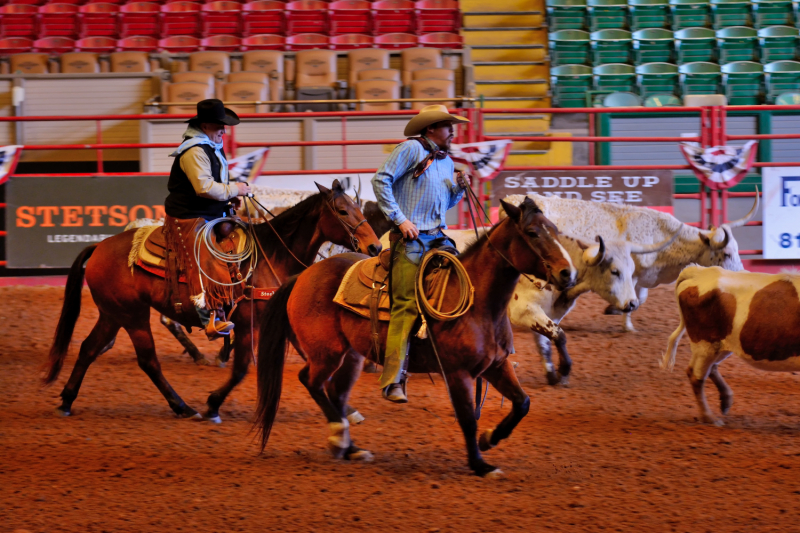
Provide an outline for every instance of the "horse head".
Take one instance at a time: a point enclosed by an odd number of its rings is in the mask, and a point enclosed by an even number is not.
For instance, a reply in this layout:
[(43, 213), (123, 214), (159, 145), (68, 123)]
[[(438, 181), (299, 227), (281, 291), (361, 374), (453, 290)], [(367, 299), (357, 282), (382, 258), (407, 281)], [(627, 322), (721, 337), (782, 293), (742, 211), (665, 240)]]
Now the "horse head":
[(545, 279), (562, 291), (576, 285), (577, 271), (569, 255), (558, 239), (559, 232), (557, 227), (547, 218), (531, 198), (527, 197), (518, 207), (501, 200), (502, 206), (516, 229), (517, 238), (512, 239), (509, 245), (509, 259), (517, 270), (523, 273), (533, 275), (541, 279)]
[(317, 183), (316, 185), (320, 192), (324, 196), (327, 207), (322, 209), (318, 227), (326, 240), (346, 247), (352, 250), (373, 256), (377, 255), (382, 248), (379, 240), (365, 218), (359, 206), (346, 192), (337, 178), (329, 189)]

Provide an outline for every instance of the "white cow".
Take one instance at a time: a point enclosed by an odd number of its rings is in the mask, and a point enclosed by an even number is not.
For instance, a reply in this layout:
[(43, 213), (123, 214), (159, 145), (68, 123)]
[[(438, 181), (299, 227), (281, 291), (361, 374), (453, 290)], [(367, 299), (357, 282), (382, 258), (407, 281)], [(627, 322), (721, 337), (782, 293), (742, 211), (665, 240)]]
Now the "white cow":
[[(613, 203), (592, 202), (529, 194), (550, 220), (564, 233), (590, 240), (598, 233), (609, 239), (619, 239), (646, 245), (663, 241), (678, 232), (678, 236), (672, 244), (655, 254), (638, 255), (634, 257), (636, 288), (640, 307), (645, 302), (649, 289), (662, 284), (674, 282), (685, 267), (692, 263), (706, 266), (720, 266), (728, 270), (739, 271), (743, 268), (738, 252), (738, 245), (733, 237), (731, 230), (744, 224), (753, 217), (757, 210), (759, 202), (757, 194), (752, 210), (743, 218), (710, 230), (703, 230), (684, 224), (671, 215), (646, 208)], [(626, 312), (624, 316), (624, 330), (634, 331), (630, 313)], [(504, 201), (517, 205), (524, 199), (525, 195), (510, 195)], [(608, 313), (615, 314), (619, 312), (609, 307)]]
[[(549, 383), (553, 385), (559, 382), (566, 385), (571, 367), (571, 360), (566, 349), (566, 336), (558, 324), (574, 307), (580, 295), (592, 291), (608, 302), (610, 306), (622, 312), (630, 312), (638, 307), (639, 302), (635, 287), (635, 269), (634, 254), (652, 254), (670, 245), (679, 236), (677, 232), (661, 243), (642, 245), (620, 240), (605, 240), (600, 236), (596, 237), (597, 244), (585, 242), (579, 238), (563, 234), (559, 235), (559, 240), (570, 256), (577, 270), (577, 281), (574, 287), (566, 291), (559, 291), (543, 280), (521, 277), (509, 306), (509, 318), (514, 325), (530, 328), (534, 335)], [(448, 230), (447, 234), (455, 240), (459, 250), (465, 249), (475, 238), (474, 230)], [(552, 347), (554, 343), (559, 353), (558, 373), (551, 362)]]

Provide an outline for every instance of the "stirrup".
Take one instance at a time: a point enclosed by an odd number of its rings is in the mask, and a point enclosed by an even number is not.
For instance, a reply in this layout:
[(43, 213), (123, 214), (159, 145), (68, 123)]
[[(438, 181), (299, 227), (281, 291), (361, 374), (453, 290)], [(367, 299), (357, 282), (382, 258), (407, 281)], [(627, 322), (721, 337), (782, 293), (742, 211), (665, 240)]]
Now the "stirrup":
[(382, 397), (385, 399), (394, 403), (408, 403), (407, 392), (407, 386), (408, 374), (403, 371), (400, 382), (391, 384), (382, 389)]
[(209, 340), (213, 340), (220, 337), (229, 335), (234, 330), (234, 325), (232, 322), (220, 320), (216, 318), (216, 311), (211, 311), (208, 324), (205, 329), (205, 332)]

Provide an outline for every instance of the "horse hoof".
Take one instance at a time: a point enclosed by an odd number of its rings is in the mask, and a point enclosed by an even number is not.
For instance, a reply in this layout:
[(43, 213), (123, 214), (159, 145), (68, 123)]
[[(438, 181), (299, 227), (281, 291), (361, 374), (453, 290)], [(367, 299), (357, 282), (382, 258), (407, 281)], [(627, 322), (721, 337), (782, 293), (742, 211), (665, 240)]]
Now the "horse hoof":
[(62, 409), (61, 407), (54, 409), (54, 414), (58, 417), (67, 417), (71, 416), (71, 411)]
[(479, 449), (483, 452), (487, 451), (491, 449), (496, 446), (491, 443), (491, 438), (493, 430), (489, 429), (489, 430), (484, 431), (481, 435), (479, 439)]
[(216, 358), (215, 359), (215, 364), (220, 368), (226, 368), (227, 364), (227, 362), (223, 361), (218, 357)]
[(210, 422), (214, 424), (221, 424), (222, 420), (220, 416), (216, 415), (217, 416), (208, 416), (200, 417), (205, 421), (206, 421)]
[(361, 462), (368, 463), (374, 461), (374, 456), (371, 452), (367, 450), (361, 449), (355, 446), (351, 446), (345, 455), (345, 459), (355, 462)]
[(378, 367), (377, 366), (374, 362), (370, 361), (364, 363), (363, 370), (361, 370), (365, 373), (378, 373), (379, 371)]
[(547, 372), (546, 377), (548, 385), (553, 386), (559, 384), (560, 380), (557, 373), (553, 371), (554, 372)]
[(328, 448), (331, 453), (335, 459), (343, 459), (348, 451), (348, 448), (341, 448), (329, 442), (328, 444)]
[(495, 468), (495, 469), (489, 472), (483, 476), (484, 478), (489, 479), (500, 479), (504, 477), (505, 475), (503, 471), (498, 468)]
[(733, 398), (731, 397), (726, 397), (721, 399), (721, 411), (723, 415), (727, 415), (729, 412), (731, 408), (733, 402)]
[(194, 363), (198, 366), (210, 366), (210, 364), (208, 360), (203, 357), (194, 360)]
[(565, 375), (560, 377), (559, 383), (561, 387), (568, 388), (570, 384), (569, 380), (569, 376)]
[(352, 424), (359, 424), (365, 420), (365, 416), (361, 415), (359, 411), (355, 410), (350, 413), (347, 416), (348, 421)]

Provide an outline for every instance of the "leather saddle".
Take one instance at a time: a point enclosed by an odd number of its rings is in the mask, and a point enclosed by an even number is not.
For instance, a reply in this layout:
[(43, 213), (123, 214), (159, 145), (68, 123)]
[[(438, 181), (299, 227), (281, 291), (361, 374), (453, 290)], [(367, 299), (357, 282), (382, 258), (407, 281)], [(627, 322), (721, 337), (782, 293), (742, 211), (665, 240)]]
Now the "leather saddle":
[[(140, 266), (150, 266), (159, 269), (164, 269), (166, 265), (166, 253), (167, 247), (166, 238), (163, 231), (164, 226), (154, 226), (143, 242), (138, 251), (137, 262)], [(241, 252), (246, 242), (246, 236), (243, 230), (237, 227), (227, 238), (231, 240), (225, 245), (225, 251), (233, 250), (237, 253)], [(198, 224), (203, 223), (199, 219)]]

